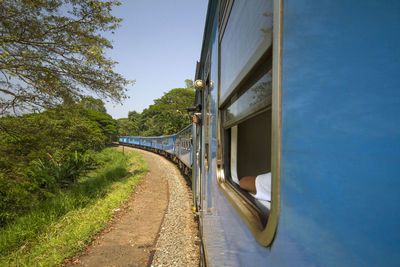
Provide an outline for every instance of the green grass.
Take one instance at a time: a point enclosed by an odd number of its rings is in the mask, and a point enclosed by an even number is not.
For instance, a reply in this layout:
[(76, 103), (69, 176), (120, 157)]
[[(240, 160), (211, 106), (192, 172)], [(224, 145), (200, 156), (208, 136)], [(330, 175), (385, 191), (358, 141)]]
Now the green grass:
[(73, 256), (76, 252), (83, 249), (85, 245), (92, 240), (93, 235), (102, 230), (113, 214), (112, 210), (120, 207), (129, 196), (134, 186), (139, 182), (142, 175), (147, 171), (147, 167), (139, 155), (133, 152), (125, 152), (125, 156), (120, 151), (109, 148), (101, 152), (96, 159), (103, 163), (101, 167), (81, 178), (77, 184), (65, 191), (61, 191), (50, 201), (43, 202), (40, 206), (28, 214), (19, 218), (13, 223), (0, 230), (0, 266), (53, 266), (57, 264), (61, 264), (64, 258)]

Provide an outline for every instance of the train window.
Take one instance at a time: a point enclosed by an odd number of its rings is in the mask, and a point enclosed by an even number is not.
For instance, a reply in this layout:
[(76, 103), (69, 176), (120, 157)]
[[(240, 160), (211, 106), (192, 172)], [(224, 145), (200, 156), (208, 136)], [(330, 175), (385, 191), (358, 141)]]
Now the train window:
[(258, 81), (254, 85), (223, 111), (223, 119), (224, 127), (231, 125), (247, 117), (248, 116), (257, 112), (263, 108), (271, 104), (272, 98), (272, 80), (271, 71), (269, 71)]
[[(223, 18), (219, 23), (223, 25), (220, 29), (220, 63), (219, 108), (220, 112), (217, 162), (219, 170), (218, 174), (219, 184), (225, 194), (256, 238), (259, 243), (266, 246), (271, 244), (276, 230), (279, 206), (279, 162), (280, 114), (280, 93), (279, 84), (273, 84), (280, 71), (279, 67), (280, 49), (281, 40), (279, 31), (272, 28), (274, 19), (276, 27), (280, 27), (280, 13), (276, 11), (280, 9), (281, 1), (275, 1), (255, 0), (250, 6), (243, 0), (236, 0), (224, 5), (226, 12), (222, 12)], [(264, 193), (260, 198), (259, 189), (260, 184), (263, 188)], [(251, 188), (246, 185), (243, 181), (252, 181)], [(273, 29), (279, 38), (273, 40)], [(277, 17), (272, 17), (274, 9)], [(252, 188), (257, 188), (257, 194)]]
[[(247, 176), (256, 176), (270, 173), (271, 171), (271, 110), (267, 110), (239, 124), (238, 123), (237, 146), (237, 163), (236, 168), (239, 179), (242, 179)], [(251, 197), (263, 216), (268, 216), (269, 212), (270, 202), (265, 199), (271, 199), (270, 195), (263, 196), (257, 193), (257, 196), (251, 195)], [(268, 183), (268, 180), (264, 179), (264, 183)], [(256, 191), (261, 191), (258, 187)]]
[[(265, 224), (269, 214), (270, 202), (256, 198), (251, 194), (242, 194), (243, 192), (239, 185), (242, 178), (248, 176), (256, 176), (269, 173), (271, 172), (271, 92), (271, 71), (268, 71), (256, 82), (246, 90), (238, 97), (232, 96), (231, 104), (226, 107), (222, 110), (222, 135), (225, 140), (225, 151), (224, 164), (226, 171), (226, 180), (232, 184), (236, 190), (240, 192), (242, 196), (251, 202), (255, 207), (263, 224)], [(271, 66), (267, 62), (263, 65), (266, 69)], [(270, 195), (264, 197), (270, 199)]]
[(221, 56), (221, 80), (220, 89), (221, 105), (229, 95), (238, 85), (244, 77), (257, 62), (268, 48), (272, 46), (272, 27), (273, 1), (255, 0), (250, 4), (245, 0), (235, 0), (232, 8), (230, 12), (229, 21), (227, 22), (225, 30), (221, 32), (220, 52)]

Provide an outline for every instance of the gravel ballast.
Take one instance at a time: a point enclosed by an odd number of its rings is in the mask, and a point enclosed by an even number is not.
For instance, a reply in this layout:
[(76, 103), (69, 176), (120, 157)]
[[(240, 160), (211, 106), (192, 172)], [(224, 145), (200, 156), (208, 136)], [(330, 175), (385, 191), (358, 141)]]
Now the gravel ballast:
[(159, 237), (157, 241), (152, 266), (156, 267), (161, 266), (199, 266), (199, 248), (198, 225), (195, 219), (195, 215), (192, 210), (192, 193), (190, 188), (188, 187), (184, 178), (178, 169), (173, 163), (162, 157), (160, 157), (159, 163), (162, 169), (165, 169), (165, 173), (169, 188), (169, 204), (161, 228)]

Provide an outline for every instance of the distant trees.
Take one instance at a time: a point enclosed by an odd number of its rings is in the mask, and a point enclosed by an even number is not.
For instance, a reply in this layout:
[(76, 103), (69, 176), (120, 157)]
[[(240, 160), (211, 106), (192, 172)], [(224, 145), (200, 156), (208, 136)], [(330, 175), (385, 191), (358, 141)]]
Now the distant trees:
[(175, 88), (164, 94), (161, 98), (154, 100), (154, 104), (150, 106), (141, 113), (134, 111), (129, 112), (127, 119), (118, 119), (119, 130), (118, 135), (144, 136), (158, 136), (176, 133), (190, 123), (190, 118), (186, 110), (187, 106), (193, 106), (195, 93), (192, 89), (182, 88)]
[(136, 136), (140, 134), (139, 127), (137, 122), (134, 122), (127, 118), (122, 118), (117, 120), (118, 126), (118, 135), (123, 136)]
[(187, 89), (191, 89), (193, 90), (195, 89), (193, 80), (189, 79), (185, 79), (185, 84)]
[(0, 6), (0, 116), (7, 114), (10, 110), (26, 112), (42, 110), (63, 103), (72, 103), (77, 101), (89, 91), (103, 97), (118, 101), (125, 97), (125, 86), (130, 82), (117, 73), (113, 71), (115, 62), (105, 56), (105, 48), (112, 48), (111, 42), (100, 35), (104, 32), (113, 31), (122, 20), (111, 15), (112, 6), (121, 4), (117, 1), (92, 0), (2, 0)]
[(81, 107), (85, 109), (92, 110), (94, 110), (102, 113), (106, 113), (106, 110), (104, 102), (100, 99), (97, 99), (91, 96), (83, 96), (78, 104)]
[(190, 121), (189, 115), (186, 110), (187, 107), (193, 105), (195, 92), (189, 89), (177, 88), (178, 89), (173, 89), (166, 93), (159, 99), (154, 100), (154, 104), (149, 106), (149, 108), (143, 111), (142, 115), (145, 120), (145, 125), (146, 127), (144, 133), (149, 136), (151, 135), (155, 136), (172, 134), (177, 132), (186, 126)]

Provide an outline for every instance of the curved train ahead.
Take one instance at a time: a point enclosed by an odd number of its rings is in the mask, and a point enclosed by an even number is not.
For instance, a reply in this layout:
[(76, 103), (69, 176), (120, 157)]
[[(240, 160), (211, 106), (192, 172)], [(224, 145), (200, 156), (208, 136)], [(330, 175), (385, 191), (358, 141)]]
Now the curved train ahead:
[(172, 159), (186, 175), (191, 174), (192, 162), (192, 146), (191, 142), (192, 130), (192, 125), (188, 125), (178, 133), (173, 135), (162, 136), (156, 137), (143, 137), (121, 136), (119, 138), (119, 143), (121, 144), (130, 146), (147, 150), (163, 155), (168, 158)]
[[(400, 266), (400, 178), (400, 1), (396, 0), (327, 0), (321, 1), (299, 0), (210, 0), (208, 10), (200, 59), (196, 68), (195, 122), (176, 135), (161, 137), (121, 137), (120, 142), (138, 145), (169, 155), (191, 174), (195, 206), (198, 212), (202, 244), (202, 264), (210, 266)], [(242, 188), (243, 177), (260, 177), (265, 175), (271, 178), (268, 206), (263, 206), (254, 195)]]

